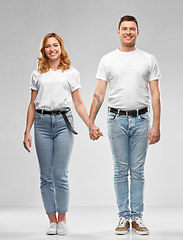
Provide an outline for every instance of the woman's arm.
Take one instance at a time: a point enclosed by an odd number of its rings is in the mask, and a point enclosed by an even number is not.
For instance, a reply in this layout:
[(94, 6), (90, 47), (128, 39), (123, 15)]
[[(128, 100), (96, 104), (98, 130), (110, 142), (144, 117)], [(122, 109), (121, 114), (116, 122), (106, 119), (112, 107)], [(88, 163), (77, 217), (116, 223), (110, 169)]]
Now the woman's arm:
[(30, 133), (31, 128), (34, 121), (35, 110), (35, 106), (34, 102), (36, 98), (38, 92), (34, 90), (32, 90), (31, 93), (31, 97), (30, 102), (28, 107), (27, 116), (26, 127), (24, 135), (24, 142), (23, 140), (24, 147), (29, 153), (30, 151), (29, 147), (31, 147), (32, 141), (32, 139)]
[(75, 90), (75, 91), (71, 93), (74, 105), (75, 108), (78, 114), (87, 126), (88, 124), (88, 113), (86, 108), (82, 100), (81, 96), (80, 89), (79, 89)]
[[(74, 106), (78, 114), (87, 126), (88, 127), (89, 118), (87, 110), (82, 100), (80, 92), (80, 89), (75, 90), (77, 91), (72, 92), (72, 97), (74, 105)], [(96, 136), (95, 140), (99, 138), (99, 137), (103, 135), (99, 130), (99, 128), (98, 127), (94, 125), (94, 130), (96, 134)], [(90, 134), (94, 134), (92, 131)]]

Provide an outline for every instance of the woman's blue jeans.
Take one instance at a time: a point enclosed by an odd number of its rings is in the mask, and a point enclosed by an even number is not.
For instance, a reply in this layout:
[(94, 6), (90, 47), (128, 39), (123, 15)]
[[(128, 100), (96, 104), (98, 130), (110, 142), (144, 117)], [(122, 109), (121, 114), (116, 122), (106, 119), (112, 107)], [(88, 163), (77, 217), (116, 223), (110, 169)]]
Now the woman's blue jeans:
[[(108, 115), (108, 134), (111, 148), (113, 156), (114, 168), (114, 185), (119, 213), (119, 217), (127, 217), (129, 218), (142, 217), (144, 202), (144, 167), (146, 155), (149, 143), (148, 137), (149, 133), (150, 125), (150, 117), (148, 112), (142, 115), (135, 117), (131, 117), (123, 115), (116, 114), (109, 112)], [(129, 205), (129, 198), (130, 200), (130, 208)]]
[[(74, 140), (74, 136), (67, 126), (61, 114), (60, 115), (52, 114), (53, 115), (45, 114), (41, 114), (36, 112), (35, 115), (34, 125), (35, 135), (35, 144), (39, 163), (40, 171), (40, 179), (41, 183), (40, 185), (43, 203), (47, 214), (53, 214), (57, 212), (64, 213), (68, 211), (69, 197), (68, 171), (68, 167), (72, 149)], [(73, 126), (73, 118), (70, 110), (66, 114), (72, 126)]]

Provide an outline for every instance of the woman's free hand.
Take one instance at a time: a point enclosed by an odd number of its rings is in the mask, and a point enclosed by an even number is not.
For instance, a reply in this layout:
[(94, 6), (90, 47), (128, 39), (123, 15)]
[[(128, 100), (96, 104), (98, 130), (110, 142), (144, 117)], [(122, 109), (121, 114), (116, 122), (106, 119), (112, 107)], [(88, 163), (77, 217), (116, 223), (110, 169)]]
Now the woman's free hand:
[(31, 133), (25, 133), (24, 138), (23, 144), (25, 149), (30, 153), (30, 149), (32, 142), (32, 138), (30, 134)]

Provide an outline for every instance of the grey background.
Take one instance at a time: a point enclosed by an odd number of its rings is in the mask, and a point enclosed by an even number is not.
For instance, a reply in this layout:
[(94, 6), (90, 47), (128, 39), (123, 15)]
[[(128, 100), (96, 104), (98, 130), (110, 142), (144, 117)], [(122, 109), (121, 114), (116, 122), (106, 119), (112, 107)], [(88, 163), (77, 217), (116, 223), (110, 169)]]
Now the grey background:
[[(29, 84), (31, 72), (37, 67), (37, 57), (39, 57), (39, 49), (42, 38), (49, 32), (55, 32), (62, 37), (65, 43), (65, 47), (73, 66), (80, 72), (82, 87), (81, 91), (83, 100), (88, 110), (89, 110), (96, 84), (95, 75), (100, 58), (105, 54), (119, 47), (120, 43), (117, 34), (117, 28), (119, 20), (123, 15), (128, 14), (136, 16), (140, 27), (140, 33), (137, 43), (138, 48), (151, 53), (157, 58), (163, 78), (161, 82), (162, 112), (161, 130), (162, 136), (159, 143), (149, 148), (146, 165), (146, 176), (145, 203), (152, 206), (163, 205), (174, 205), (179, 206), (183, 204), (183, 197), (182, 184), (183, 180), (182, 167), (182, 137), (183, 133), (182, 126), (183, 113), (182, 108), (182, 59), (183, 51), (182, 47), (183, 37), (182, 25), (183, 19), (182, 10), (182, 0), (156, 0), (152, 1), (144, 0), (107, 0), (51, 0), (33, 0), (29, 1), (21, 0), (7, 0), (1, 1), (0, 14), (0, 22), (1, 36), (0, 40), (1, 52), (0, 64), (1, 68), (1, 90), (0, 99), (1, 103), (0, 136), (1, 161), (0, 170), (0, 205), (42, 205), (39, 188), (39, 172), (37, 160), (33, 143), (30, 155), (25, 151), (22, 144), (25, 125), (26, 112), (30, 96)], [(75, 143), (71, 159), (69, 176), (71, 193), (70, 198), (70, 205), (116, 205), (113, 184), (113, 163), (107, 135), (106, 117), (107, 113), (107, 97), (98, 116), (96, 123), (104, 133), (104, 137), (95, 142), (90, 141), (88, 137), (88, 130), (74, 110), (75, 127), (79, 134), (75, 139)]]

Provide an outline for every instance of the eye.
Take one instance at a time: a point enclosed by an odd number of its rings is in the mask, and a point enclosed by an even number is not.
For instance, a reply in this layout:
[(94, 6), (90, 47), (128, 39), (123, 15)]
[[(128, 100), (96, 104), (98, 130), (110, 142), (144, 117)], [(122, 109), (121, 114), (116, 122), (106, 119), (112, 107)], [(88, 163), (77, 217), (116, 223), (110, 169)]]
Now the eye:
[(54, 47), (58, 47), (58, 44), (54, 44)]
[(49, 48), (49, 45), (46, 45), (45, 48)]

